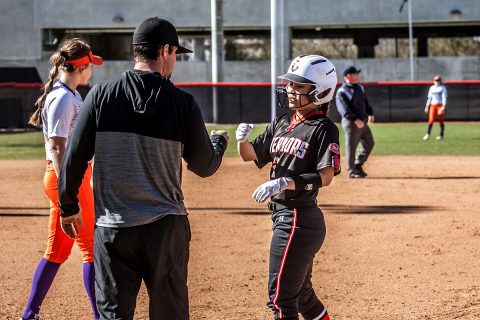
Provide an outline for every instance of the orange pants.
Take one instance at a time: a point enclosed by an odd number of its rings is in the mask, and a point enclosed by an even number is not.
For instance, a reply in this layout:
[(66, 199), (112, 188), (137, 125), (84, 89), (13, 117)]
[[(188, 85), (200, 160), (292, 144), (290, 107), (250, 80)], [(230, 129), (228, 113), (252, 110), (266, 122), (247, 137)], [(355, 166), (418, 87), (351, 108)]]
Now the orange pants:
[(57, 177), (52, 163), (48, 163), (44, 178), (44, 189), (50, 201), (50, 214), (47, 247), (44, 254), (44, 258), (49, 261), (57, 263), (62, 263), (66, 261), (70, 254), (74, 243), (78, 245), (84, 263), (93, 262), (94, 232), (95, 217), (93, 192), (90, 184), (90, 180), (92, 175), (92, 169), (90, 163), (85, 173), (78, 195), (80, 206), (82, 210), (82, 216), (83, 226), (78, 227), (78, 234), (73, 241), (61, 230), (60, 215), (60, 209), (58, 199)]
[(431, 125), (435, 122), (435, 119), (438, 115), (438, 122), (441, 124), (445, 123), (444, 122), (445, 116), (445, 112), (444, 112), (441, 114), (438, 113), (440, 108), (444, 107), (443, 106), (442, 104), (437, 104), (433, 105), (430, 105), (429, 110), (429, 117), (428, 124)]

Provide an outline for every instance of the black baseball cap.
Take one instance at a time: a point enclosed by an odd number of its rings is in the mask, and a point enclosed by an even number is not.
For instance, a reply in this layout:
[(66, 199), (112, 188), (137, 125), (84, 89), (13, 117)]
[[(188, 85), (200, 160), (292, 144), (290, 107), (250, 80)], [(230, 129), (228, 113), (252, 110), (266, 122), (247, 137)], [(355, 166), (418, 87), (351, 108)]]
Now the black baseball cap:
[(164, 45), (167, 44), (175, 46), (178, 48), (176, 52), (177, 54), (186, 53), (192, 53), (193, 51), (179, 45), (178, 37), (177, 32), (175, 28), (169, 21), (156, 17), (152, 17), (143, 21), (135, 30), (133, 36), (133, 45), (152, 44)]
[(361, 72), (361, 69), (357, 69), (353, 66), (352, 66), (348, 67), (348, 68), (344, 70), (343, 75), (346, 76), (348, 74), (357, 74)]

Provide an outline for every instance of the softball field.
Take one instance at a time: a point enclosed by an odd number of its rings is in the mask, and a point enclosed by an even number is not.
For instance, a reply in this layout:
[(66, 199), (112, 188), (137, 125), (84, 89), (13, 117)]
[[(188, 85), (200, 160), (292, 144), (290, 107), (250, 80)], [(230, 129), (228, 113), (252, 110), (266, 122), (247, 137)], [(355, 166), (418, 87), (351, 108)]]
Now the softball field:
[[(480, 211), (478, 207), (480, 196), (480, 157), (459, 157), (453, 155), (448, 157), (406, 156), (373, 156), (365, 168), (369, 175), (366, 179), (349, 180), (344, 173), (337, 177), (331, 186), (321, 190), (318, 201), (326, 217), (327, 237), (324, 246), (316, 258), (313, 279), (316, 291), (327, 307), (332, 320), (353, 319), (480, 319), (480, 313)], [(267, 299), (266, 288), (269, 240), (271, 235), (271, 221), (265, 206), (255, 203), (249, 196), (257, 186), (268, 179), (268, 167), (260, 171), (251, 163), (245, 163), (236, 158), (226, 158), (216, 176), (202, 180), (185, 170), (183, 183), (192, 231), (189, 283), (190, 293), (191, 319), (229, 320), (240, 319), (272, 319), (266, 305)], [(48, 216), (48, 201), (41, 191), (45, 162), (41, 160), (1, 160), (0, 165), (0, 248), (4, 261), (0, 266), (0, 319), (19, 319), (26, 302), (34, 269), (45, 247)], [(42, 307), (42, 319), (93, 319), (82, 282), (80, 253), (75, 248), (69, 261), (63, 265)], [(148, 319), (145, 289), (141, 288), (136, 319)]]

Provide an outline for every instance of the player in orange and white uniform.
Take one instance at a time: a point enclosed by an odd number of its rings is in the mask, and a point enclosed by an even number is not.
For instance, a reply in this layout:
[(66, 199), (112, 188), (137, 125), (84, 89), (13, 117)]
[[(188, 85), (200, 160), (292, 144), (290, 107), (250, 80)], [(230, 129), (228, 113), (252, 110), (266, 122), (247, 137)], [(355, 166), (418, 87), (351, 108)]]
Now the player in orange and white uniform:
[(447, 90), (445, 86), (442, 82), (441, 76), (437, 75), (433, 79), (434, 84), (430, 87), (425, 108), (425, 113), (430, 115), (429, 116), (427, 133), (424, 135), (423, 140), (428, 140), (430, 136), (431, 130), (436, 117), (438, 117), (438, 121), (440, 125), (440, 134), (435, 138), (438, 140), (442, 140), (444, 137), (444, 127), (445, 113), (447, 102)]
[(44, 92), (36, 102), (37, 111), (31, 116), (29, 123), (38, 127), (43, 127), (47, 164), (44, 180), (44, 190), (50, 201), (50, 213), (48, 237), (46, 250), (34, 273), (30, 295), (21, 320), (38, 319), (41, 305), (62, 263), (66, 261), (70, 254), (74, 242), (79, 246), (83, 261), (83, 278), (86, 291), (89, 298), (95, 319), (99, 318), (95, 302), (93, 253), (94, 235), (94, 222), (95, 216), (93, 200), (93, 193), (90, 183), (92, 169), (90, 165), (84, 176), (78, 195), (81, 204), (82, 212), (78, 218), (81, 222), (78, 228), (72, 228), (77, 224), (68, 224), (62, 225), (60, 218), (60, 209), (58, 199), (57, 179), (68, 142), (83, 102), (82, 98), (76, 89), (79, 84), (85, 84), (92, 75), (92, 65), (100, 65), (103, 61), (101, 57), (93, 55), (89, 45), (81, 39), (76, 38), (65, 40), (51, 57), (50, 61), (53, 66), (49, 74), (49, 80), (44, 88)]

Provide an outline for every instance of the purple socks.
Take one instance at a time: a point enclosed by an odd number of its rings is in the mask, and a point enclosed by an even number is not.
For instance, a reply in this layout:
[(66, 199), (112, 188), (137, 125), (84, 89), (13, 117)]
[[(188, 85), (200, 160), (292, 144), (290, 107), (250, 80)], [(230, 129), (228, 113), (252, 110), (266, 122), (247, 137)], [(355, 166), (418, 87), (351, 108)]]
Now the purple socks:
[(30, 295), (27, 304), (27, 306), (22, 316), (23, 319), (32, 319), (35, 315), (39, 313), (40, 307), (59, 269), (61, 264), (52, 262), (42, 258), (39, 263), (34, 273)]
[(90, 301), (95, 320), (99, 319), (99, 314), (96, 307), (95, 294), (95, 284), (94, 282), (95, 278), (94, 263), (84, 263), (83, 266), (83, 278), (84, 284), (88, 297)]
[[(27, 304), (27, 306), (22, 316), (23, 319), (33, 319), (36, 314), (38, 314), (42, 303), (61, 265), (61, 264), (48, 261), (44, 258), (42, 258), (34, 272), (31, 291)], [(94, 276), (95, 275), (93, 263), (83, 263), (83, 280), (86, 291), (92, 307), (93, 314), (95, 319), (99, 319), (99, 315), (97, 310), (95, 301)]]

